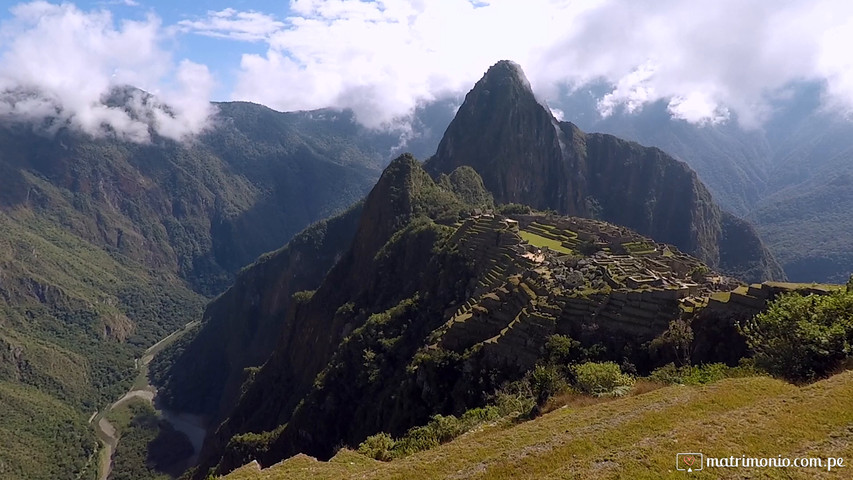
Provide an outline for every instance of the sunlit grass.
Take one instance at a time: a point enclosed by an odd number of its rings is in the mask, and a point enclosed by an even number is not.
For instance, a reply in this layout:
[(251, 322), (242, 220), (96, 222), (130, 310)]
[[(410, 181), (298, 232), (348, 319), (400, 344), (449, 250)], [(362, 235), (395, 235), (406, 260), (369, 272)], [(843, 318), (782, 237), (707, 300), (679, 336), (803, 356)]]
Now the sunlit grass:
[(559, 241), (551, 239), (526, 231), (521, 231), (520, 234), (521, 238), (534, 246), (541, 248), (548, 248), (554, 251), (567, 254), (572, 254), (572, 251), (564, 246)]
[[(330, 462), (320, 462), (304, 456), (294, 458), (265, 470), (250, 465), (226, 477), (234, 480), (303, 478), (331, 479), (352, 478), (379, 479), (425, 478), (526, 479), (553, 478), (684, 478), (685, 473), (674, 470), (677, 452), (701, 452), (708, 456), (834, 456), (850, 458), (853, 454), (853, 409), (849, 406), (853, 393), (853, 372), (849, 371), (809, 386), (799, 387), (767, 377), (727, 379), (705, 386), (674, 386), (648, 385), (626, 398), (600, 402), (585, 402), (570, 396), (565, 405), (535, 420), (520, 423), (500, 422), (468, 433), (447, 444), (402, 459), (384, 463), (358, 457), (354, 452), (343, 450)], [(846, 478), (843, 472), (832, 474), (815, 470), (775, 469), (729, 469), (694, 473), (691, 478), (739, 478), (757, 475), (763, 478)]]

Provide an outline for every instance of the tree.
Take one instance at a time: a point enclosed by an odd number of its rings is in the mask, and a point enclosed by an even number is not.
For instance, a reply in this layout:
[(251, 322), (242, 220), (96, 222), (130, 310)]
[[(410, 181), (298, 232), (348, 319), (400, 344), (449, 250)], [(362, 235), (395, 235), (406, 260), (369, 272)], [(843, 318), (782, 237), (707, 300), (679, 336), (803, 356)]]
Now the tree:
[(783, 294), (769, 305), (768, 309), (738, 327), (755, 355), (756, 364), (770, 373), (796, 382), (809, 381), (829, 374), (853, 353), (853, 293), (838, 292), (827, 295), (802, 295), (795, 293)]
[(654, 350), (671, 350), (674, 356), (675, 361), (678, 366), (689, 365), (691, 362), (691, 348), (694, 337), (694, 334), (690, 325), (686, 320), (677, 319), (670, 322), (668, 329), (650, 343), (650, 347)]

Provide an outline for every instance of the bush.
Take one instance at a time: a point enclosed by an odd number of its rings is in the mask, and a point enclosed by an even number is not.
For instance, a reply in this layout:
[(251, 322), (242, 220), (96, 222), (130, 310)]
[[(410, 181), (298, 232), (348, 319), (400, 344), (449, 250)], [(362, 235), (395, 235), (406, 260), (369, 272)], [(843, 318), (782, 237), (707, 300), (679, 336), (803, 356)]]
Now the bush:
[(485, 407), (472, 409), (467, 411), (462, 415), (461, 419), (465, 432), (483, 423), (496, 420), (504, 416), (497, 406), (490, 405)]
[(693, 366), (687, 366), (677, 367), (672, 363), (666, 365), (655, 370), (649, 375), (649, 379), (660, 382), (674, 384), (697, 385), (711, 383), (726, 378), (737, 378), (751, 376), (760, 374), (749, 361), (742, 361), (740, 365), (736, 367), (731, 367), (721, 363), (716, 363)]
[(553, 366), (549, 366), (537, 365), (528, 375), (527, 377), (534, 400), (539, 407), (544, 406), (547, 401), (550, 397), (567, 389), (568, 385), (557, 367)]
[(598, 362), (588, 362), (582, 364), (573, 366), (572, 370), (576, 378), (576, 382), (575, 387), (581, 392), (597, 396), (623, 396), (630, 392), (630, 390), (634, 383), (634, 379), (630, 375), (624, 374), (616, 363), (610, 362), (596, 363)]
[(853, 354), (853, 293), (839, 292), (828, 295), (811, 295), (803, 296), (796, 293), (783, 294), (769, 305), (768, 309), (740, 326), (741, 333), (746, 337), (748, 346), (754, 351), (756, 365), (777, 376), (796, 382), (809, 381), (827, 375)]
[(529, 206), (521, 204), (513, 203), (499, 205), (497, 208), (498, 213), (506, 215), (519, 214), (530, 214), (532, 210)]
[(678, 365), (686, 365), (690, 364), (691, 348), (694, 337), (693, 330), (688, 322), (679, 319), (670, 322), (667, 330), (653, 340), (650, 344), (650, 348), (652, 352), (670, 352)]
[(360, 444), (357, 451), (362, 454), (374, 459), (382, 461), (390, 461), (393, 457), (392, 450), (396, 443), (388, 433), (382, 432), (368, 437), (365, 441)]
[(548, 337), (544, 346), (544, 358), (547, 363), (554, 365), (566, 365), (573, 362), (582, 354), (581, 343), (565, 335), (554, 334)]
[(535, 405), (535, 401), (529, 383), (524, 380), (508, 383), (496, 392), (492, 401), (498, 410), (500, 416), (504, 416), (512, 414), (517, 414), (523, 416), (529, 414)]
[(404, 436), (396, 440), (386, 433), (379, 433), (369, 437), (359, 445), (358, 452), (375, 459), (383, 461), (388, 461), (433, 448), (439, 445), (450, 441), (477, 426), (487, 422), (497, 420), (503, 416), (499, 408), (495, 406), (480, 407), (466, 411), (461, 417), (438, 415), (434, 415), (426, 425), (411, 428)]

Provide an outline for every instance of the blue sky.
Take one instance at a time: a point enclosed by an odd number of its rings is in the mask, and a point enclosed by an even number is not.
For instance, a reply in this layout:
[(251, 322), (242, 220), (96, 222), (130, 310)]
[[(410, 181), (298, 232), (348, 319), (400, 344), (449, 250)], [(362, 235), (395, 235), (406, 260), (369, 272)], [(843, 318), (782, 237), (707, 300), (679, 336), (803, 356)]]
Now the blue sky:
[(129, 84), (154, 94), (171, 109), (157, 107), (150, 115), (171, 137), (180, 138), (206, 127), (212, 113), (208, 101), (245, 100), (264, 104), (281, 111), (329, 107), (353, 109), (359, 122), (373, 128), (403, 128), (416, 105), (464, 93), (496, 60), (509, 59), (520, 63), (542, 101), (591, 83), (610, 86), (597, 105), (602, 116), (617, 110), (636, 111), (652, 102), (665, 101), (672, 116), (693, 123), (725, 122), (734, 117), (745, 127), (756, 127), (772, 115), (774, 102), (791, 95), (792, 85), (808, 82), (822, 85), (822, 105), (849, 114), (853, 109), (853, 3), (848, 0), (715, 0), (711, 3), (680, 0), (287, 0), (186, 2), (159, 0), (33, 0), (0, 6), (0, 118), (36, 119), (46, 115), (60, 115), (68, 124), (96, 135), (106, 123), (132, 139), (145, 140), (147, 130), (120, 111), (104, 107), (99, 100), (115, 86)]
[[(84, 10), (98, 10), (105, 9), (111, 12), (117, 21), (124, 19), (143, 20), (150, 14), (158, 16), (165, 25), (176, 25), (182, 21), (196, 21), (208, 17), (209, 12), (218, 12), (230, 9), (241, 11), (257, 11), (285, 20), (290, 12), (288, 0), (264, 0), (206, 1), (130, 0), (88, 0), (72, 2)], [(175, 55), (186, 58), (192, 61), (207, 65), (218, 80), (218, 86), (211, 99), (219, 101), (228, 101), (242, 54), (263, 54), (267, 48), (266, 44), (260, 41), (246, 42), (236, 42), (232, 40), (188, 33), (178, 34), (174, 41), (173, 46)], [(9, 10), (1, 12), (8, 16)]]

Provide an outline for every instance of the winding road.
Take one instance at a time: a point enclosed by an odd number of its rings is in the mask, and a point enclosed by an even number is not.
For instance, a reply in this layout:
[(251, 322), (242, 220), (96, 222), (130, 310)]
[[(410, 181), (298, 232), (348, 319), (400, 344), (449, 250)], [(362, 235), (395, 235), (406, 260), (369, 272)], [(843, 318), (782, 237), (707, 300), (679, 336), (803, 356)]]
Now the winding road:
[[(140, 398), (153, 404), (156, 396), (156, 388), (148, 382), (147, 367), (154, 356), (171, 343), (179, 338), (200, 322), (194, 321), (186, 324), (183, 328), (172, 333), (148, 348), (136, 363), (139, 372), (136, 384), (140, 383), (139, 380), (144, 380), (144, 386), (140, 388), (133, 388), (126, 393), (102, 412), (96, 412), (90, 419), (90, 423), (94, 423), (96, 435), (102, 445), (102, 449), (99, 454), (99, 480), (107, 480), (112, 468), (112, 457), (118, 444), (120, 436), (115, 427), (106, 417), (109, 412), (134, 398)], [(187, 435), (195, 450), (194, 456), (189, 460), (194, 461), (201, 447), (206, 431), (203, 420), (199, 416), (173, 412), (166, 410), (159, 410), (160, 415), (177, 430)]]

